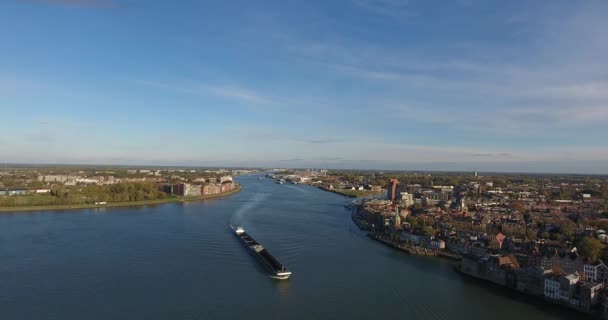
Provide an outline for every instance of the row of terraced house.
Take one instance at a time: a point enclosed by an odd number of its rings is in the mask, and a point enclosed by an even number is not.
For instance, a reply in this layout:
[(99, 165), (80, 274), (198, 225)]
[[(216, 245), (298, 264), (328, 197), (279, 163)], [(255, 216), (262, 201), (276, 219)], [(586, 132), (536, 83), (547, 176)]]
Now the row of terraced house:
[(587, 313), (598, 312), (602, 311), (602, 304), (607, 305), (602, 293), (608, 282), (608, 267), (601, 261), (595, 262), (585, 261), (574, 252), (568, 252), (564, 256), (561, 252), (557, 254), (557, 259), (569, 262), (552, 264), (549, 260), (553, 261), (554, 257), (543, 256), (543, 266), (536, 265), (520, 264), (515, 254), (487, 254), (483, 256), (468, 254), (463, 256), (458, 270), (464, 274), (516, 290), (526, 294), (536, 296), (545, 300)]
[(217, 179), (214, 178), (210, 179), (198, 179), (193, 182), (195, 183), (187, 183), (183, 182), (172, 184), (164, 184), (161, 186), (161, 190), (168, 194), (190, 197), (192, 196), (211, 195), (225, 193), (233, 190), (236, 186), (231, 176), (224, 176)]

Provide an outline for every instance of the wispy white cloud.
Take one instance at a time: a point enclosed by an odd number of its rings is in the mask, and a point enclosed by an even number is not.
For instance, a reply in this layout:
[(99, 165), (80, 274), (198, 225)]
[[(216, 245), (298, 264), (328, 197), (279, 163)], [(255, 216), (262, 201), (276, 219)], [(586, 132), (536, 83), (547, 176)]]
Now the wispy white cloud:
[(479, 81), (474, 79), (449, 78), (429, 72), (415, 72), (401, 71), (394, 69), (392, 71), (375, 69), (374, 68), (349, 66), (339, 64), (327, 65), (330, 70), (334, 70), (345, 75), (367, 80), (380, 81), (395, 85), (399, 88), (422, 89), (431, 89), (435, 91), (450, 91), (462, 93), (464, 91), (475, 91), (479, 93), (488, 93), (502, 95), (509, 93), (506, 89), (504, 84)]
[(575, 100), (595, 101), (606, 102), (608, 101), (608, 82), (602, 81), (595, 81), (591, 82), (584, 82), (548, 87), (542, 87), (537, 90), (528, 92), (529, 95), (538, 95), (539, 97), (548, 98)]
[[(247, 156), (246, 163), (270, 165), (280, 162), (281, 165), (295, 166), (366, 168), (415, 169), (426, 169), (467, 168), (471, 170), (481, 167), (497, 170), (507, 168), (511, 171), (524, 171), (528, 168), (532, 168), (536, 171), (585, 172), (608, 172), (608, 164), (599, 162), (608, 160), (608, 151), (601, 148), (578, 147), (565, 150), (561, 148), (536, 148), (532, 150), (526, 150), (506, 148), (487, 148), (419, 145), (415, 144), (383, 143), (379, 141), (370, 141), (363, 139), (357, 142), (348, 141), (332, 145), (332, 151), (317, 149), (313, 152), (292, 148), (288, 150), (271, 152), (273, 156), (269, 161), (268, 152), (262, 152), (260, 148), (252, 148)], [(584, 171), (584, 163), (594, 165)], [(315, 153), (324, 155), (320, 157), (310, 155)], [(573, 166), (572, 163), (581, 163), (581, 166)], [(355, 144), (359, 148), (352, 148)], [(285, 159), (280, 161), (271, 159)]]
[(53, 5), (74, 6), (92, 8), (101, 8), (105, 9), (112, 8), (117, 8), (122, 6), (121, 2), (110, 0), (21, 0), (28, 2), (41, 3)]
[(590, 106), (574, 105), (566, 107), (543, 107), (535, 108), (531, 107), (514, 110), (508, 110), (502, 113), (502, 115), (514, 121), (537, 123), (544, 123), (548, 125), (577, 125), (575, 124), (586, 125), (608, 120), (608, 105), (604, 106)]
[[(503, 135), (519, 135), (533, 132), (540, 133), (547, 128), (576, 128), (606, 120), (608, 116), (608, 88), (605, 58), (608, 54), (608, 47), (603, 30), (608, 30), (608, 21), (605, 17), (608, 7), (585, 5), (567, 14), (545, 16), (542, 10), (525, 16), (525, 21), (535, 19), (536, 32), (529, 34), (531, 46), (525, 47), (490, 45), (486, 43), (468, 44), (468, 50), (454, 50), (449, 59), (437, 58), (416, 48), (399, 48), (338, 41), (322, 43), (296, 43), (289, 48), (293, 53), (334, 73), (372, 84), (377, 83), (376, 100), (370, 99), (375, 108), (386, 110), (385, 114), (395, 115), (394, 111), (420, 121), (460, 126), (461, 130), (469, 130), (473, 127)], [(459, 45), (445, 44), (444, 49)], [(512, 55), (526, 58), (512, 59)]]
[(263, 104), (268, 104), (273, 102), (271, 99), (259, 93), (252, 90), (234, 86), (212, 85), (201, 84), (195, 86), (194, 89), (209, 93), (215, 95), (230, 99), (232, 99), (250, 103)]
[(434, 146), (410, 144), (386, 143), (361, 143), (367, 152), (358, 154), (348, 154), (347, 159), (362, 159), (370, 161), (393, 161), (405, 163), (439, 162), (450, 163), (466, 163), (479, 160), (494, 162), (522, 163), (540, 161), (552, 162), (557, 160), (564, 161), (587, 161), (608, 160), (608, 149), (597, 147), (574, 147), (566, 149), (559, 147), (540, 147), (532, 149), (511, 148), (507, 147), (493, 148), (447, 146)]
[(608, 121), (608, 109), (605, 105), (593, 106), (588, 105), (542, 106), (527, 105), (523, 107), (482, 109), (475, 112), (459, 112), (458, 108), (448, 108), (423, 105), (387, 104), (381, 109), (396, 119), (444, 127), (448, 127), (450, 131), (457, 130), (467, 132), (476, 132), (480, 134), (492, 134), (504, 137), (527, 137), (531, 135), (538, 136), (556, 136), (557, 133), (566, 134), (572, 130), (588, 127), (596, 127)]
[(184, 81), (162, 82), (138, 79), (133, 81), (134, 82), (143, 85), (166, 89), (178, 92), (192, 94), (210, 95), (236, 101), (255, 104), (270, 104), (274, 103), (274, 99), (263, 94), (250, 89), (232, 85), (214, 84), (200, 83), (188, 81)]
[(409, 0), (353, 0), (354, 4), (359, 7), (373, 13), (387, 16), (396, 17), (413, 16), (414, 14), (409, 5)]
[(315, 133), (309, 133), (304, 136), (293, 128), (279, 126), (267, 126), (260, 124), (249, 123), (245, 124), (239, 123), (240, 124), (222, 126), (223, 136), (233, 138), (247, 143), (254, 142), (260, 142), (263, 144), (271, 144), (280, 142), (288, 144), (301, 146), (304, 145), (314, 146), (335, 145), (360, 139), (347, 133), (340, 133), (330, 129), (330, 132), (319, 130)]

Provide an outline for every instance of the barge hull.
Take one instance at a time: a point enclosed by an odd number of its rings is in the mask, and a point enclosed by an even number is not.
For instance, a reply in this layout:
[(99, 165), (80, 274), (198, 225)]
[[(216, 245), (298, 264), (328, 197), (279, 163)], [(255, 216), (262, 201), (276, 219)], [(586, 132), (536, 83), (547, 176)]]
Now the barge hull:
[(249, 250), (260, 262), (269, 272), (269, 276), (275, 279), (284, 280), (288, 279), (291, 275), (291, 272), (283, 265), (272, 255), (258, 242), (254, 239), (241, 228), (233, 229), (234, 233)]

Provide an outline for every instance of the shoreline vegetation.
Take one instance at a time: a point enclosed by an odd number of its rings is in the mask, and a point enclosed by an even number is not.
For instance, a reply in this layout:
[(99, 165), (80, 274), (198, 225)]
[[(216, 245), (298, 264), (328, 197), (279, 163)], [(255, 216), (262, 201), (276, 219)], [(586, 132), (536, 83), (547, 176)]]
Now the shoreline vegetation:
[(130, 201), (114, 202), (103, 204), (90, 204), (58, 205), (21, 206), (5, 206), (7, 207), (0, 206), (0, 213), (12, 213), (32, 211), (42, 211), (65, 210), (101, 208), (138, 206), (185, 202), (200, 201), (225, 197), (240, 192), (242, 187), (239, 186), (234, 189), (227, 192), (191, 197), (173, 197), (160, 199), (136, 201)]
[(330, 189), (324, 186), (318, 186), (319, 189), (329, 192), (336, 193), (336, 194), (344, 196), (348, 198), (354, 198), (372, 196), (381, 194), (387, 192), (384, 190), (380, 191), (358, 190), (346, 190), (334, 189)]

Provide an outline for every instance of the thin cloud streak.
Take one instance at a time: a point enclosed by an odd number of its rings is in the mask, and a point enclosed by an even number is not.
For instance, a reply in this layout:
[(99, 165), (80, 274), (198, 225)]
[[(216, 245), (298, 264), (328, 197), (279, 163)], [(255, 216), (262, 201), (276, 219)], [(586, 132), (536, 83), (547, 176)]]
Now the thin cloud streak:
[(273, 99), (265, 96), (252, 90), (236, 86), (199, 83), (166, 82), (160, 82), (144, 80), (134, 80), (135, 83), (143, 85), (166, 89), (183, 93), (194, 94), (211, 95), (237, 101), (256, 104), (270, 104), (275, 103)]
[[(555, 128), (575, 128), (606, 120), (608, 116), (608, 84), (605, 80), (605, 57), (608, 53), (608, 44), (599, 30), (607, 30), (608, 22), (590, 6), (581, 6), (579, 11), (566, 17), (544, 19), (535, 23), (539, 31), (535, 34), (537, 50), (514, 49), (513, 54), (531, 56), (528, 62), (500, 59), (501, 55), (499, 49), (477, 44), (474, 51), (477, 56), (460, 57), (456, 55), (446, 60), (423, 56), (415, 48), (407, 50), (341, 41), (308, 43), (290, 42), (287, 49), (299, 58), (360, 83), (381, 86), (384, 90), (378, 92), (379, 101), (371, 99), (374, 107), (389, 111), (402, 108), (390, 103), (382, 104), (388, 100), (402, 101), (423, 90), (429, 94), (415, 101), (400, 103), (421, 106), (403, 108), (403, 114), (407, 117), (412, 117), (420, 123), (445, 124), (462, 131), (480, 130), (506, 136), (513, 136)], [(571, 50), (582, 46), (588, 49), (584, 50)], [(363, 6), (371, 3), (362, 1)]]
[(376, 14), (392, 17), (398, 18), (406, 17), (410, 17), (415, 16), (409, 5), (409, 0), (353, 0), (353, 2), (356, 6), (361, 8), (369, 12)]
[(71, 6), (91, 8), (108, 9), (118, 8), (124, 5), (116, 1), (106, 0), (23, 0), (21, 1), (29, 2), (47, 4), (52, 5)]
[(226, 98), (231, 99), (252, 103), (261, 104), (269, 104), (274, 102), (272, 100), (262, 95), (247, 89), (232, 86), (210, 85), (196, 85), (195, 88), (203, 91), (209, 93)]

